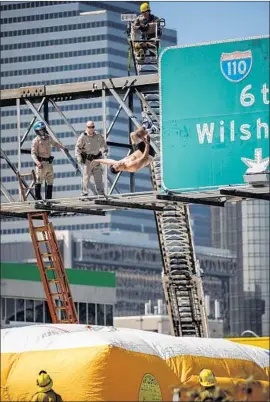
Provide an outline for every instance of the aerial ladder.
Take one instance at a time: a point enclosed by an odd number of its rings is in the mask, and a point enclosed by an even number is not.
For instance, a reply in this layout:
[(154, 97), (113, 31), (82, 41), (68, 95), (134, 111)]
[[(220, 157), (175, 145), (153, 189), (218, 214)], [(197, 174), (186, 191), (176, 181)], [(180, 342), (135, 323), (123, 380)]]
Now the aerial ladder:
[[(179, 202), (169, 203), (163, 212), (155, 212), (155, 216), (163, 263), (163, 285), (172, 334), (176, 336), (183, 336), (208, 337), (207, 316), (205, 312), (204, 297), (199, 263), (196, 259), (193, 241), (189, 211), (189, 207), (185, 204)], [(137, 75), (158, 73), (158, 53), (160, 45), (160, 39), (162, 31), (165, 26), (165, 20), (161, 19), (155, 23), (155, 37), (149, 41), (137, 37), (139, 32), (134, 27), (131, 21), (128, 22), (128, 40), (130, 47), (130, 56), (133, 60), (135, 69)], [(152, 144), (160, 151), (160, 126), (159, 117), (160, 113), (159, 90), (143, 92), (143, 98), (141, 102), (143, 119), (156, 129), (150, 134)], [(150, 168), (153, 189), (158, 192), (162, 191), (161, 180), (161, 166), (160, 155), (157, 154)], [(145, 52), (145, 57), (136, 57), (136, 43), (151, 42)]]

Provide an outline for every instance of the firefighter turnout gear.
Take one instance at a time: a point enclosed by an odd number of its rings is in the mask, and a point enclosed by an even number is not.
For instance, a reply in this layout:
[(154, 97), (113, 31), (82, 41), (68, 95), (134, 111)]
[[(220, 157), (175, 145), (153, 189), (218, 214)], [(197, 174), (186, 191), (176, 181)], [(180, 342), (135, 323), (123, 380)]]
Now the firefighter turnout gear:
[(53, 387), (53, 382), (51, 378), (47, 372), (43, 370), (39, 372), (39, 374), (37, 378), (37, 387), (38, 385), (37, 393), (32, 397), (32, 401), (41, 402), (62, 402), (62, 400), (61, 396), (54, 392), (55, 391), (51, 388)]
[(83, 132), (79, 137), (76, 144), (75, 151), (75, 155), (77, 159), (78, 163), (82, 165), (83, 172), (82, 183), (82, 195), (88, 195), (88, 190), (89, 182), (92, 175), (94, 178), (96, 190), (98, 194), (104, 194), (103, 169), (101, 165), (93, 162), (94, 159), (99, 159), (103, 156), (101, 150), (104, 150), (105, 155), (108, 151), (107, 145), (103, 136), (95, 131), (88, 133), (88, 128), (92, 129), (95, 127), (87, 124), (87, 131)]
[(216, 380), (215, 376), (211, 370), (209, 369), (202, 369), (199, 375), (199, 379), (200, 385), (206, 388), (215, 386), (216, 384)]
[(198, 393), (196, 399), (195, 397), (194, 402), (233, 402), (233, 400), (226, 395), (226, 393), (217, 387), (213, 386), (215, 387), (204, 388)]
[(151, 57), (157, 57), (157, 40), (161, 35), (161, 31), (159, 23), (159, 18), (150, 13), (150, 8), (148, 3), (143, 3), (140, 8), (141, 13), (135, 20), (132, 25), (134, 31), (139, 30), (141, 34), (140, 41), (134, 43), (134, 49), (136, 58), (140, 60), (144, 59), (146, 54), (146, 50), (149, 49), (149, 53)]
[(145, 2), (146, 3), (142, 3), (140, 7), (140, 12), (143, 13), (149, 11), (150, 13), (150, 8), (149, 4)]
[(199, 382), (201, 386), (201, 390), (197, 393), (197, 396), (194, 401), (197, 402), (227, 402), (232, 401), (227, 395), (227, 394), (218, 387), (217, 384), (216, 378), (213, 372), (209, 369), (202, 369), (199, 375)]

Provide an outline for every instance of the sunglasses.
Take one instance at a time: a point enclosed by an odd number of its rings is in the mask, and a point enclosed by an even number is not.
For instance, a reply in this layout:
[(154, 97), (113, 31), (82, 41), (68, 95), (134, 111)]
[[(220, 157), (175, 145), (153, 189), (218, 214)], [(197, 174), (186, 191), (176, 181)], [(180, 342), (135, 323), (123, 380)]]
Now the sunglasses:
[(95, 128), (95, 126), (87, 126), (87, 128)]

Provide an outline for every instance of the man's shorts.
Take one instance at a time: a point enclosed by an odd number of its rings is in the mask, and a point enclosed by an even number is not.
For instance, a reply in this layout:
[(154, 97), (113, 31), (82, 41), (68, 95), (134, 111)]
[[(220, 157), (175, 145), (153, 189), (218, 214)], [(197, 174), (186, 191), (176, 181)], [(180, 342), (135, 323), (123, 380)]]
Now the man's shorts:
[[(145, 145), (146, 146), (145, 142), (141, 142), (137, 144), (136, 145), (136, 149), (140, 150), (143, 153), (145, 149)], [(156, 153), (152, 146), (150, 144), (149, 147), (149, 155), (153, 157), (155, 157)]]

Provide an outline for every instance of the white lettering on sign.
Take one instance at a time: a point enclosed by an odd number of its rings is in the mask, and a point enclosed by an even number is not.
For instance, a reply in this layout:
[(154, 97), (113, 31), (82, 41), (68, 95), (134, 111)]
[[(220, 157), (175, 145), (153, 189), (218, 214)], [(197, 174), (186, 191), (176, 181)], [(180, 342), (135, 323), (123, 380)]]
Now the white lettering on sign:
[(242, 134), (243, 134), (245, 135), (241, 135), (240, 138), (242, 140), (249, 140), (251, 137), (251, 132), (249, 131), (250, 125), (248, 124), (243, 124), (242, 126), (241, 124), (240, 130)]
[[(238, 134), (238, 138), (243, 141), (247, 141), (252, 137), (256, 136), (257, 139), (269, 139), (269, 126), (268, 122), (263, 122), (260, 116), (256, 121), (255, 126), (246, 123), (235, 127), (236, 123), (234, 119), (226, 124), (223, 119), (218, 122), (206, 122), (196, 124), (197, 135), (199, 144), (206, 144), (204, 143), (212, 144), (214, 140), (221, 143), (230, 142), (234, 142), (236, 139), (236, 134)], [(254, 105), (256, 99), (252, 91), (252, 85), (248, 84), (242, 90), (240, 96), (240, 102), (242, 106), (247, 107)], [(266, 83), (261, 85), (260, 91), (263, 97), (258, 97), (265, 105), (269, 105), (269, 89)], [(226, 129), (229, 123), (229, 128)]]
[(211, 123), (210, 126), (210, 130), (207, 123), (205, 123), (204, 122), (202, 130), (200, 124), (196, 124), (198, 136), (199, 142), (201, 144), (205, 143), (204, 142), (205, 135), (206, 135), (208, 144), (209, 143), (212, 143), (213, 135), (215, 124), (216, 123)]
[(267, 105), (269, 104), (269, 98), (267, 98), (267, 94), (269, 94), (269, 87), (268, 89), (265, 82), (262, 87), (261, 92), (263, 95), (263, 103)]
[(241, 124), (239, 127), (235, 128), (235, 120), (231, 120), (229, 123), (229, 129), (226, 130), (224, 126), (224, 122), (225, 121), (221, 120), (218, 125), (213, 122), (210, 123), (196, 124), (198, 140), (200, 144), (208, 143), (212, 144), (214, 140), (223, 143), (227, 141), (234, 142), (236, 137), (235, 132), (240, 134), (239, 139), (245, 141), (250, 139), (252, 135), (256, 135), (256, 139), (268, 139), (269, 135), (269, 127), (268, 123), (261, 121), (261, 117), (256, 120), (256, 131), (251, 130), (251, 124)]
[(269, 127), (267, 123), (262, 123), (260, 118), (258, 119), (257, 120), (257, 138), (261, 138), (261, 128), (264, 128), (264, 138), (267, 139), (268, 139), (269, 135)]
[(248, 86), (244, 87), (241, 93), (240, 98), (240, 102), (242, 106), (248, 107), (254, 104), (255, 100), (255, 98), (253, 94), (246, 92), (248, 91), (253, 87), (250, 85), (246, 85)]

